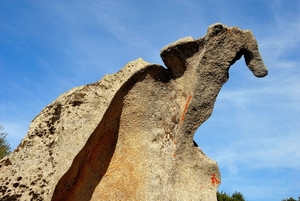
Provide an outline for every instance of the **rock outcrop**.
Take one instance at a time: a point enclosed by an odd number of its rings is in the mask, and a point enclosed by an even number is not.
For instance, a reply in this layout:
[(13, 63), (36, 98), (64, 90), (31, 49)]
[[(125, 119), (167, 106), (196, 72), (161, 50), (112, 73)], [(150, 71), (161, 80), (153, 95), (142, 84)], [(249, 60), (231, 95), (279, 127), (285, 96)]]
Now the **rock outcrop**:
[(98, 82), (75, 88), (58, 97), (55, 101), (45, 107), (32, 122), (27, 134), (15, 151), (0, 162), (0, 200), (43, 200), (66, 201), (109, 200), (179, 200), (193, 200), (211, 201), (216, 200), (216, 192), (221, 180), (217, 163), (207, 157), (193, 141), (193, 136), (197, 128), (211, 115), (216, 98), (222, 86), (228, 79), (228, 71), (230, 66), (243, 56), (249, 69), (258, 77), (267, 76), (267, 71), (260, 56), (257, 43), (251, 32), (234, 27), (230, 28), (220, 24), (214, 24), (208, 28), (206, 36), (195, 40), (189, 37), (178, 40), (162, 49), (161, 56), (167, 68), (146, 62), (141, 59), (130, 62), (121, 70), (115, 74), (106, 76)]

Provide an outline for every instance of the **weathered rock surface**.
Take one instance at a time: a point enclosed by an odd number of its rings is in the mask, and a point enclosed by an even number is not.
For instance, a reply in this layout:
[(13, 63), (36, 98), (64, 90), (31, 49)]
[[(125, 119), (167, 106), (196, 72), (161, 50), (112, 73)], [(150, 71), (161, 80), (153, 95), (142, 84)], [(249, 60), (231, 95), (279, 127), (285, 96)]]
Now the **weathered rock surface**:
[(216, 200), (216, 191), (221, 181), (217, 163), (207, 157), (193, 142), (193, 136), (197, 128), (211, 115), (217, 95), (223, 85), (228, 79), (228, 71), (230, 66), (244, 55), (246, 64), (256, 77), (262, 77), (268, 74), (258, 51), (257, 42), (250, 31), (244, 31), (235, 27), (230, 28), (220, 24), (210, 26), (205, 37), (194, 40), (190, 37), (178, 40), (162, 49), (161, 56), (167, 68), (138, 59), (129, 63), (121, 70), (115, 74), (106, 76), (96, 83), (75, 88), (62, 95), (44, 109), (32, 122), (27, 134), (15, 151), (0, 162), (0, 200), (43, 200), (66, 201), (109, 200), (194, 200), (211, 201)]

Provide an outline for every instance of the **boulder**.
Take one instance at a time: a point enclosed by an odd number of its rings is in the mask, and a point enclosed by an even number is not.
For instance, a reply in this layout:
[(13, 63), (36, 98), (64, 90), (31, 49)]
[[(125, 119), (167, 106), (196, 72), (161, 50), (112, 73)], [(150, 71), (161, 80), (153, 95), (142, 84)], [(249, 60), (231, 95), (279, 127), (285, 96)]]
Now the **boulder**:
[(128, 63), (117, 73), (105, 76), (98, 82), (75, 88), (63, 94), (43, 109), (31, 123), (28, 133), (17, 148), (9, 155), (0, 161), (0, 200), (41, 200), (64, 201), (113, 200), (170, 200), (174, 201), (191, 200), (216, 201), (216, 192), (221, 180), (217, 163), (206, 156), (193, 140), (194, 133), (201, 124), (208, 119), (212, 112), (216, 98), (222, 86), (228, 79), (228, 71), (230, 66), (243, 56), (248, 67), (256, 77), (263, 77), (268, 74), (258, 50), (257, 42), (250, 31), (243, 31), (236, 27), (231, 28), (218, 23), (210, 26), (205, 36), (198, 39), (187, 37), (170, 44), (162, 49), (160, 54), (166, 67), (148, 63), (140, 59)]

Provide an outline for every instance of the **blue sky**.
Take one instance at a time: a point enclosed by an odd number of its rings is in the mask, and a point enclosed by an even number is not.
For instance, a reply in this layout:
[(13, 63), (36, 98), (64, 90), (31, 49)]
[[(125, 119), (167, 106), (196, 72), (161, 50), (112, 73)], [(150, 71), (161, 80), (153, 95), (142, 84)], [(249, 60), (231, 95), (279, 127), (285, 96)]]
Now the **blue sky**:
[(120, 0), (82, 1), (40, 1), (4, 0), (0, 3), (0, 123), (8, 134), (7, 138), (14, 149), (25, 135), (32, 119), (48, 104), (54, 100), (61, 94), (74, 87), (95, 82), (107, 74), (115, 73), (128, 62), (141, 57), (148, 62), (162, 64), (159, 54), (161, 48), (170, 43), (187, 36), (198, 38), (204, 36), (208, 26), (216, 22), (251, 30), (258, 41), (260, 51), (270, 75), (261, 79), (254, 77), (241, 59), (230, 68), (230, 80), (225, 84), (218, 97), (213, 114), (198, 130), (195, 135), (195, 140), (207, 155), (218, 162), (222, 177), (222, 183), (219, 190), (231, 193), (238, 191), (242, 193), (248, 201), (271, 201), (300, 196), (300, 75), (300, 0), (272, 0), (267, 1), (219, 0), (201, 1), (197, 0), (131, 1)]

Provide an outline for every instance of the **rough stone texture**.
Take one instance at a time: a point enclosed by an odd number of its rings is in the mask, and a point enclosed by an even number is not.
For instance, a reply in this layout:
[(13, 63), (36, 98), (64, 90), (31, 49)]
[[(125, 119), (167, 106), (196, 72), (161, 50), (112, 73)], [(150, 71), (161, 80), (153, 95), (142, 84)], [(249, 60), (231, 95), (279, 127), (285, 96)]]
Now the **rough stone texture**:
[(106, 76), (98, 82), (73, 89), (62, 95), (49, 105), (32, 121), (28, 133), (14, 152), (0, 161), (0, 200), (43, 200), (66, 201), (109, 200), (189, 200), (216, 201), (216, 191), (221, 181), (217, 163), (207, 157), (193, 141), (193, 136), (197, 128), (211, 115), (216, 98), (222, 86), (228, 79), (228, 71), (230, 66), (244, 55), (246, 64), (256, 77), (262, 77), (268, 74), (258, 51), (257, 42), (250, 31), (244, 31), (235, 27), (230, 28), (220, 24), (214, 24), (208, 28), (206, 36), (195, 40), (190, 37), (178, 40), (162, 49), (161, 56), (167, 68), (138, 59), (129, 63), (121, 70), (115, 74)]

